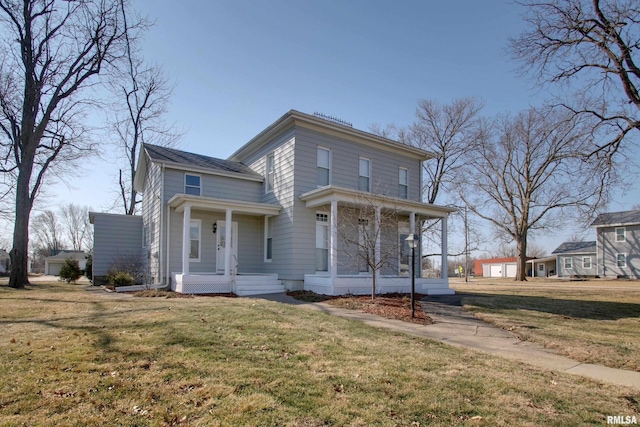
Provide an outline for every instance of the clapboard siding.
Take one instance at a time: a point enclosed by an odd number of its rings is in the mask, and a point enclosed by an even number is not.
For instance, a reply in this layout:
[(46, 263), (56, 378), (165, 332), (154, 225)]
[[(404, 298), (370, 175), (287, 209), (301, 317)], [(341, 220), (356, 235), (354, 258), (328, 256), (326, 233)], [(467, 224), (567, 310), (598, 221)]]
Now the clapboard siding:
[(135, 259), (141, 259), (143, 254), (142, 243), (142, 217), (101, 213), (92, 213), (93, 217), (94, 233), (94, 248), (93, 271), (94, 277), (104, 277), (111, 268), (115, 261), (124, 257)]
[[(201, 175), (201, 195), (207, 197), (220, 198), (254, 202), (260, 199), (263, 184), (259, 182), (217, 175), (205, 174), (197, 172), (191, 174)], [(167, 168), (165, 171), (165, 203), (176, 194), (181, 194), (185, 193), (184, 185), (186, 172), (182, 170), (172, 169)]]
[[(596, 276), (597, 267), (596, 254), (594, 253), (586, 253), (584, 254), (561, 254), (557, 256), (556, 265), (556, 273), (558, 277), (587, 276)], [(583, 268), (583, 258), (587, 257), (590, 258), (590, 268)], [(565, 268), (565, 258), (571, 258), (571, 268)]]
[[(615, 242), (616, 234), (615, 227), (601, 227), (597, 228), (598, 271), (601, 276), (605, 277), (614, 278), (618, 276), (624, 276), (632, 278), (640, 278), (640, 225), (633, 225), (629, 226), (624, 226), (625, 230), (625, 242)], [(617, 267), (617, 256), (620, 252), (626, 254), (626, 267)]]

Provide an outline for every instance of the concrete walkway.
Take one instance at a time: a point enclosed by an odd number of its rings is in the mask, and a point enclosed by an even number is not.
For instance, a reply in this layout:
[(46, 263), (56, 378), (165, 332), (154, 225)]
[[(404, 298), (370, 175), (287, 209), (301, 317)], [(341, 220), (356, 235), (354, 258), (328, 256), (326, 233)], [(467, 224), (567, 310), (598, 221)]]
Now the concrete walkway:
[(431, 339), (454, 346), (468, 348), (511, 359), (517, 360), (547, 369), (585, 376), (602, 381), (620, 385), (630, 386), (640, 390), (640, 372), (621, 370), (598, 365), (582, 363), (560, 355), (537, 344), (519, 340), (515, 334), (493, 326), (474, 317), (462, 309), (460, 295), (429, 297), (421, 303), (424, 310), (436, 323), (429, 325), (421, 325), (385, 318), (356, 310), (338, 308), (325, 303), (308, 303), (297, 300), (283, 293), (276, 294), (252, 296), (258, 298), (315, 309), (329, 314), (360, 321), (372, 326), (387, 329), (412, 335)]

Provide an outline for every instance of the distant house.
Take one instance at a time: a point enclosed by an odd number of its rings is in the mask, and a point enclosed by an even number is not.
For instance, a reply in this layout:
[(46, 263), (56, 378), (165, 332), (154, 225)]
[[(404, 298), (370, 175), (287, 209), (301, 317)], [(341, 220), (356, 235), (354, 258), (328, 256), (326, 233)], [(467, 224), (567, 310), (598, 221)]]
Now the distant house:
[(556, 255), (556, 273), (558, 277), (585, 277), (590, 276), (595, 277), (597, 274), (597, 260), (596, 241), (588, 241), (584, 242), (564, 242), (551, 253)]
[(0, 273), (5, 273), (9, 272), (10, 264), (10, 257), (9, 253), (5, 250), (4, 249), (0, 249)]
[(640, 210), (630, 210), (632, 211), (613, 212), (600, 214), (591, 225), (596, 228), (597, 246), (597, 276), (609, 278), (631, 278), (640, 279)]
[[(95, 213), (90, 214), (94, 227), (94, 280), (100, 284), (115, 257), (125, 254), (146, 264), (150, 283), (184, 293), (219, 293), (234, 292), (239, 295), (281, 292), (287, 289), (303, 289), (325, 294), (365, 294), (371, 292), (372, 272), (347, 252), (342, 230), (352, 221), (355, 241), (375, 234), (375, 253), (390, 254), (388, 264), (376, 271), (378, 292), (408, 292), (411, 284), (408, 265), (410, 251), (404, 239), (411, 233), (418, 233), (424, 220), (441, 220), (442, 274), (437, 278), (416, 278), (416, 291), (427, 294), (452, 294), (447, 277), (447, 216), (456, 209), (421, 202), (422, 162), (435, 157), (432, 153), (354, 128), (347, 124), (290, 110), (226, 159), (146, 144), (141, 149), (133, 186), (143, 195), (140, 217)], [(395, 220), (381, 223), (385, 212), (396, 212)], [(368, 211), (369, 203), (375, 204), (375, 212)], [(346, 215), (356, 215), (347, 221)]]
[(474, 267), (474, 272), (477, 277), (491, 277), (495, 278), (504, 277), (511, 277), (515, 279), (517, 267), (517, 257), (508, 257), (506, 258), (496, 258), (475, 260)]
[(82, 271), (86, 268), (87, 253), (80, 251), (63, 251), (56, 255), (47, 257), (44, 259), (45, 263), (45, 275), (51, 275), (58, 276), (62, 267), (65, 263), (67, 259), (72, 259), (78, 261), (79, 266)]

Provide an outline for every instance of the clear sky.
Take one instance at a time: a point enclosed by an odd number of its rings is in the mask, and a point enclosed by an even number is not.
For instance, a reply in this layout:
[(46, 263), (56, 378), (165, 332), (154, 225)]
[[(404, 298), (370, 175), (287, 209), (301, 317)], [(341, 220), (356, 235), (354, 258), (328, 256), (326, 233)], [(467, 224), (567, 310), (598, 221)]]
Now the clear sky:
[[(146, 58), (161, 65), (176, 85), (167, 120), (185, 130), (181, 149), (224, 159), (291, 108), (311, 114), (316, 111), (341, 118), (364, 130), (374, 123), (404, 126), (413, 121), (417, 101), (425, 97), (445, 104), (458, 97), (475, 96), (485, 102), (484, 115), (518, 111), (540, 103), (545, 96), (515, 73), (516, 65), (505, 51), (509, 37), (518, 35), (524, 28), (520, 7), (509, 1), (452, 0), (448, 1), (309, 0), (186, 0), (180, 1), (136, 0), (137, 8), (156, 22), (146, 36), (142, 49)], [(112, 207), (116, 189), (117, 167), (111, 162), (106, 158), (89, 160), (80, 173), (84, 178), (54, 187), (36, 208), (45, 209), (72, 201), (102, 212)], [(640, 201), (638, 190), (626, 196), (619, 195), (610, 210), (623, 210)], [(536, 242), (552, 251), (562, 240), (556, 232), (556, 237), (537, 238)]]

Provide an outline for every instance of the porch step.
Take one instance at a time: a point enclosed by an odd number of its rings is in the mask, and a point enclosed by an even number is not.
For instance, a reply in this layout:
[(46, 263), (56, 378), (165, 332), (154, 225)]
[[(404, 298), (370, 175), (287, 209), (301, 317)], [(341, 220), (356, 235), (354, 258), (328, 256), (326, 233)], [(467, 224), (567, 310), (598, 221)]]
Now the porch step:
[(285, 292), (286, 290), (284, 286), (280, 280), (271, 279), (270, 281), (262, 280), (252, 282), (243, 280), (242, 282), (236, 282), (235, 287), (235, 294), (239, 296), (245, 296)]

